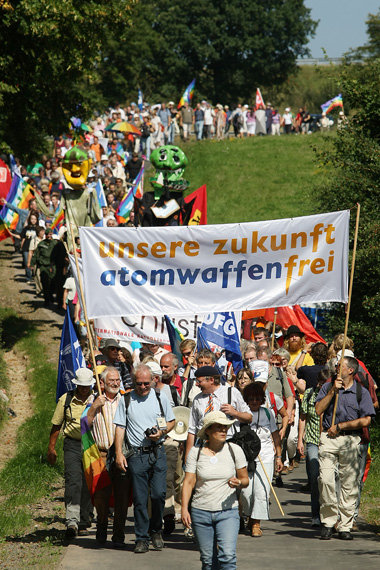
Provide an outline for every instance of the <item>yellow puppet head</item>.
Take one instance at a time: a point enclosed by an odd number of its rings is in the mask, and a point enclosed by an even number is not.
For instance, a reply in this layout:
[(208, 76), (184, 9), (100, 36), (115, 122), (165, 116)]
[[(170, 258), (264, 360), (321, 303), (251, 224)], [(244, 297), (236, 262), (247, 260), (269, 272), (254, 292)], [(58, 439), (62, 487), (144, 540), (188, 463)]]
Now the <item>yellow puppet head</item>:
[(81, 189), (85, 186), (92, 162), (83, 148), (79, 146), (75, 146), (67, 152), (63, 160), (62, 167), (63, 173), (68, 184), (70, 186), (74, 189)]

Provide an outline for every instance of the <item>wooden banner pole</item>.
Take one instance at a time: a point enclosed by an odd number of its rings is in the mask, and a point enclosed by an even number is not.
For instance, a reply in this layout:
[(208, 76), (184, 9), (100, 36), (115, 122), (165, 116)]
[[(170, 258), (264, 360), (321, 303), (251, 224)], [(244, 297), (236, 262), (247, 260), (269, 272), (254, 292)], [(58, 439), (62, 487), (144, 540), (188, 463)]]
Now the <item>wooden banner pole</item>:
[(275, 334), (276, 323), (278, 311), (276, 307), (274, 310), (274, 316), (272, 333), (271, 346), (271, 352), (273, 353), (274, 350)]
[[(74, 236), (71, 224), (68, 223), (69, 228), (73, 247), (79, 285), (82, 304), (88, 336), (91, 357), (93, 366), (93, 370), (95, 375), (96, 380), (96, 384), (99, 395), (103, 394), (102, 393), (99, 378), (96, 368), (96, 364), (94, 352), (93, 343), (87, 312), (83, 289), (81, 274), (79, 266), (78, 255), (76, 250)], [(111, 446), (113, 442), (113, 438), (111, 438), (109, 427), (105, 416), (104, 409), (102, 406), (101, 411), (103, 416), (108, 438), (109, 443)]]
[[(349, 293), (346, 313), (343, 343), (340, 362), (338, 377), (341, 377), (341, 373), (343, 362), (344, 353), (346, 344), (350, 311), (352, 295), (353, 282), (355, 266), (357, 245), (358, 234), (360, 214), (360, 205), (361, 204), (357, 203), (357, 211), (355, 229), (354, 239), (352, 260), (350, 278), (349, 289)], [(336, 412), (338, 403), (339, 393), (337, 393), (335, 400), (331, 425), (335, 425)]]

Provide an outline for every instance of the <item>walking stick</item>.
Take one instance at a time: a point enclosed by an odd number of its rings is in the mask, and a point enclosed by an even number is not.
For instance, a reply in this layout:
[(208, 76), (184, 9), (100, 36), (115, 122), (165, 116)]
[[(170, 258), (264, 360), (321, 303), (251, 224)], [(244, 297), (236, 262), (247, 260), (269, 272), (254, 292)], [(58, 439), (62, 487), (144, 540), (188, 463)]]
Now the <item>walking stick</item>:
[[(75, 260), (81, 299), (82, 300), (82, 304), (88, 336), (91, 357), (96, 380), (97, 389), (100, 396), (102, 393), (99, 378), (96, 368), (96, 364), (93, 346), (92, 334), (90, 329), (83, 289), (82, 280), (79, 265), (78, 258), (78, 254), (75, 245), (74, 236), (71, 224), (68, 223), (69, 228), (73, 247)], [(106, 429), (109, 445), (112, 445), (113, 441), (110, 434), (109, 426), (106, 420), (104, 408), (102, 406), (101, 411), (104, 421)]]
[(278, 506), (283, 517), (284, 516), (285, 516), (284, 512), (277, 496), (270, 480), (266, 470), (262, 461), (260, 455), (258, 455), (259, 460), (262, 468), (270, 486), (272, 492), (274, 496)]
[[(345, 323), (343, 344), (341, 354), (340, 364), (338, 376), (341, 377), (341, 372), (342, 368), (347, 335), (352, 293), (354, 272), (356, 256), (357, 242), (359, 225), (360, 211), (360, 205), (361, 204), (357, 203), (357, 211), (355, 229), (353, 251), (351, 270), (349, 288), (349, 292), (346, 315)], [(335, 425), (336, 413), (339, 395), (339, 391), (336, 395), (334, 405), (331, 426)]]

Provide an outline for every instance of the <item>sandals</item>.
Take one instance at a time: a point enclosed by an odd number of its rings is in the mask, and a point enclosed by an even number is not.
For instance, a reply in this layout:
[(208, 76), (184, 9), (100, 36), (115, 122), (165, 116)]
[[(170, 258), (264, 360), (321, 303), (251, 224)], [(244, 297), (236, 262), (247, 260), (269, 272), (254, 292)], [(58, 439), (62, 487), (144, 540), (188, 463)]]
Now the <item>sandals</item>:
[(263, 533), (260, 527), (260, 521), (256, 522), (253, 522), (251, 518), (252, 523), (251, 530), (251, 536), (257, 538), (257, 537), (261, 537), (263, 534)]

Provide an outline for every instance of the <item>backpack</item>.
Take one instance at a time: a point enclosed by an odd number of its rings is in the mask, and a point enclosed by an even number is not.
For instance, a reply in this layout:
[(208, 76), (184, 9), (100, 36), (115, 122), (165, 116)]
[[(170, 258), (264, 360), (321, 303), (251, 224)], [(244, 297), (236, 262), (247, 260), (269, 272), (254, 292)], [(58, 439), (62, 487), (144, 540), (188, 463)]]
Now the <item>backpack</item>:
[[(175, 386), (169, 385), (169, 386), (171, 393), (171, 394), (175, 407), (180, 405), (178, 394), (178, 392)], [(159, 399), (159, 403), (161, 403), (160, 401)]]
[(69, 390), (66, 394), (66, 396), (64, 404), (64, 420), (62, 428), (62, 432), (65, 428), (67, 423), (66, 414), (67, 410), (71, 411), (70, 412), (71, 419), (72, 419), (71, 406), (71, 402), (73, 398), (75, 390), (74, 388), (73, 390)]
[(193, 379), (188, 378), (187, 380), (186, 389), (185, 393), (183, 406), (188, 407), (189, 407), (189, 395), (192, 388), (194, 384), (194, 379), (192, 378)]
[[(261, 449), (261, 442), (259, 437), (253, 429), (247, 424), (240, 424), (240, 431), (235, 433), (229, 440), (231, 442), (241, 447), (247, 460), (247, 468), (249, 473), (254, 473), (256, 469), (256, 464), (255, 460), (259, 454)], [(231, 404), (232, 396), (232, 387), (228, 387), (228, 404)], [(268, 417), (269, 419), (269, 411), (266, 410)]]
[(275, 414), (275, 417), (277, 417), (278, 413), (278, 411), (274, 394), (273, 392), (269, 392), (270, 402), (272, 407)]

